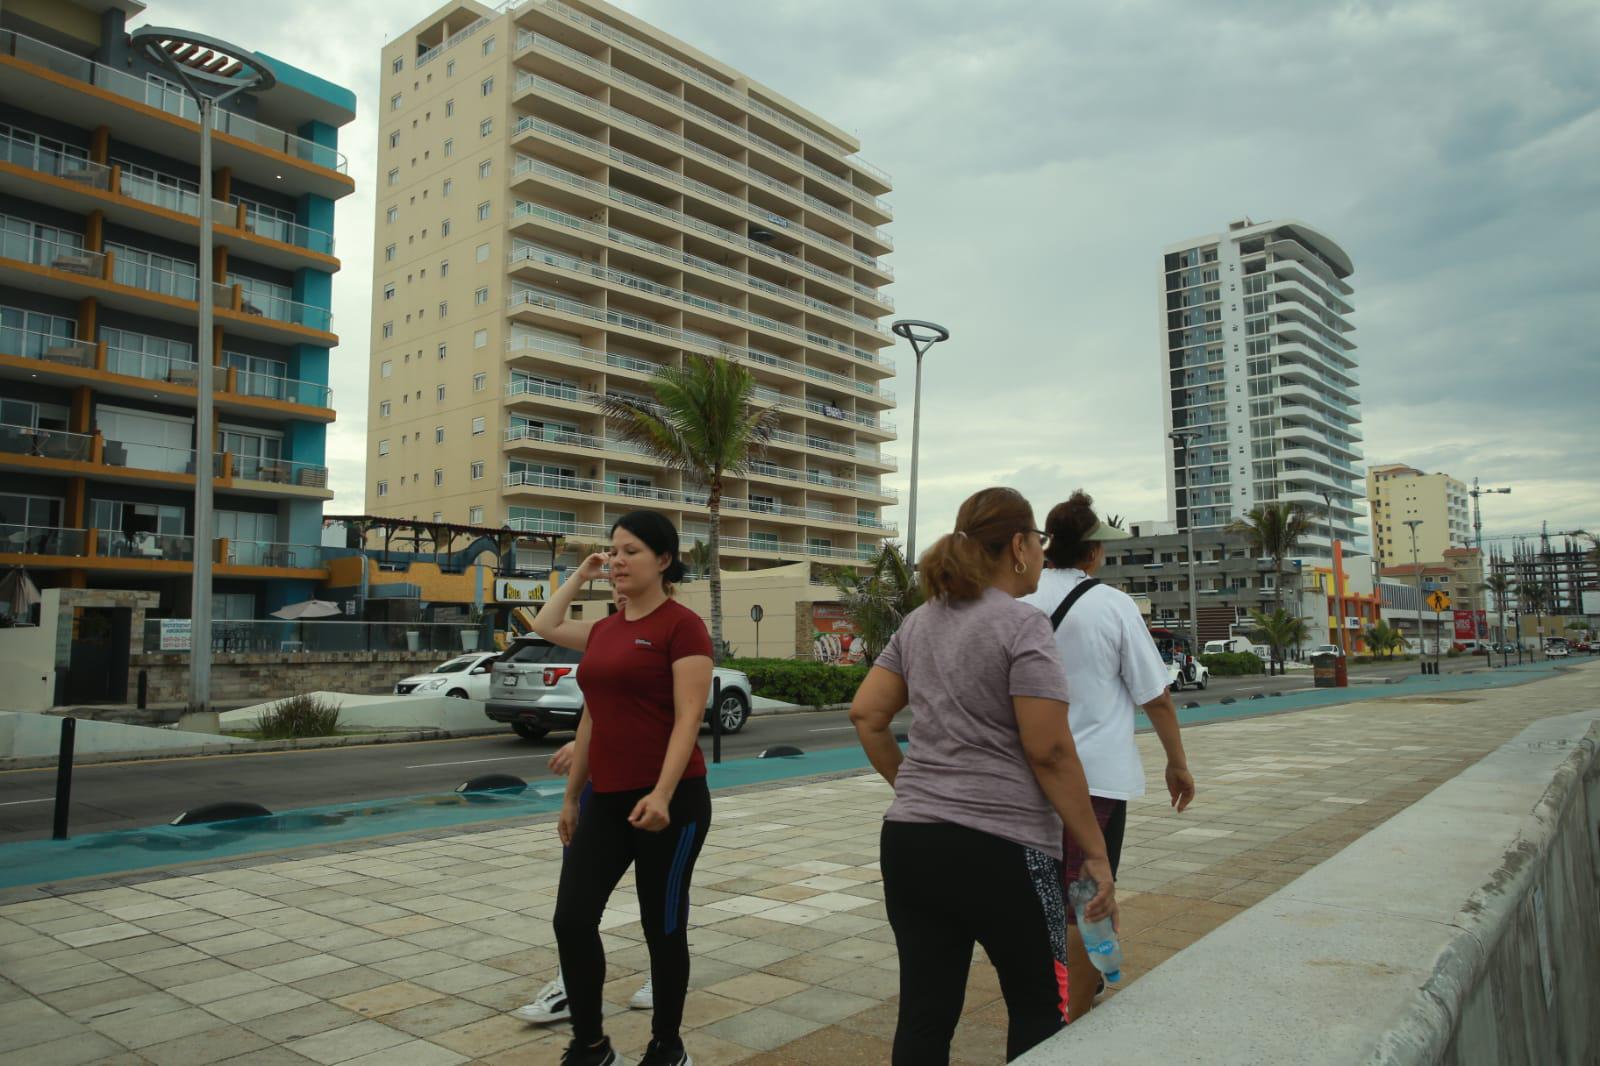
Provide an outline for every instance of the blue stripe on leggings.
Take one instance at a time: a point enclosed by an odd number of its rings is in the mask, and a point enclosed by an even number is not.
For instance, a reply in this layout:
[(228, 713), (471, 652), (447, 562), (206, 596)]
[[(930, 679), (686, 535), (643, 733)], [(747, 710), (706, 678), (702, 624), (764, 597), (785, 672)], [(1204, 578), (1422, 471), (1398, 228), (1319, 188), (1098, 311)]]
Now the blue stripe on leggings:
[(682, 897), (682, 880), (697, 829), (697, 823), (689, 822), (682, 827), (669, 875), (665, 895), (665, 910), (664, 935), (671, 935), (675, 933), (678, 925), (679, 904)]

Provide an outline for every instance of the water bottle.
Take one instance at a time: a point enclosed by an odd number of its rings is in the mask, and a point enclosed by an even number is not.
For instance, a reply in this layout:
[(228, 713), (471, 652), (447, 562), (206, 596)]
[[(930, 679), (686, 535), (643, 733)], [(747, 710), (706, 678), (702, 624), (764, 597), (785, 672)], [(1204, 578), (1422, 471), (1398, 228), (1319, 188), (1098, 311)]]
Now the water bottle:
[(1086, 916), (1086, 908), (1097, 892), (1097, 883), (1090, 877), (1082, 876), (1068, 887), (1068, 900), (1076, 915), (1078, 928), (1086, 950), (1095, 967), (1102, 973), (1108, 982), (1119, 982), (1122, 956), (1111, 919), (1091, 920)]

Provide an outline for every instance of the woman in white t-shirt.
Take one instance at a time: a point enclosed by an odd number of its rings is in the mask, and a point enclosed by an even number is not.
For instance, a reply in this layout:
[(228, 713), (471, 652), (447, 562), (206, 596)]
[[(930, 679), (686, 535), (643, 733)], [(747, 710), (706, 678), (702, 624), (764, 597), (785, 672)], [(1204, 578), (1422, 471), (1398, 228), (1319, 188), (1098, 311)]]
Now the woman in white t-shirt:
[[(1188, 771), (1174, 704), (1167, 688), (1167, 671), (1138, 607), (1125, 592), (1097, 581), (1075, 598), (1056, 624), (1054, 638), (1067, 676), (1070, 728), (1086, 774), (1094, 810), (1104, 836), (1113, 873), (1119, 864), (1128, 800), (1145, 792), (1144, 772), (1134, 738), (1137, 712), (1145, 710), (1167, 754), (1165, 778), (1173, 807), (1182, 812), (1194, 796), (1194, 780)], [(1080, 490), (1050, 511), (1046, 523), (1046, 565), (1036, 591), (1022, 599), (1053, 618), (1080, 585), (1093, 579), (1105, 560), (1105, 541), (1128, 539), (1129, 533), (1099, 521), (1088, 495)], [(1100, 983), (1069, 910), (1068, 952), (1069, 1016), (1075, 1020), (1091, 1009)], [(1078, 878), (1083, 859), (1069, 836), (1064, 842), (1063, 883), (1069, 884)]]

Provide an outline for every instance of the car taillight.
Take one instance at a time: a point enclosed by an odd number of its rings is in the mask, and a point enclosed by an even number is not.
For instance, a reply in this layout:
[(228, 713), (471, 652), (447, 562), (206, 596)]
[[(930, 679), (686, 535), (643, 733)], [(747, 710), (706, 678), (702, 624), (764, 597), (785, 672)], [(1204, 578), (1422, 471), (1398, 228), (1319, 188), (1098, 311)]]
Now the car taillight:
[(543, 675), (543, 682), (547, 687), (556, 685), (560, 680), (572, 672), (571, 668), (561, 667), (549, 667), (544, 670)]

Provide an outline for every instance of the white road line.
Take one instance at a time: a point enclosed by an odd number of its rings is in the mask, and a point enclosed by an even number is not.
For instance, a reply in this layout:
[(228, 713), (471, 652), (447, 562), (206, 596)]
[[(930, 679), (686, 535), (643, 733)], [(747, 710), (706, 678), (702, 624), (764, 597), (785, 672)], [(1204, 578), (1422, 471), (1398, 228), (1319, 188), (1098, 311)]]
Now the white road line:
[(35, 803), (52, 802), (53, 798), (45, 798), (0, 802), (0, 807), (15, 805), (31, 804)]
[(457, 761), (439, 762), (409, 765), (404, 768), (408, 769), (468, 765), (504, 761), (522, 760), (533, 758), (548, 758), (549, 755), (538, 753), (531, 753), (526, 755)]
[(848, 731), (855, 731), (856, 727), (852, 726), (813, 728), (808, 732), (817, 733), (835, 732)]

